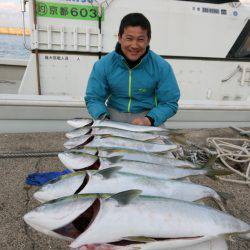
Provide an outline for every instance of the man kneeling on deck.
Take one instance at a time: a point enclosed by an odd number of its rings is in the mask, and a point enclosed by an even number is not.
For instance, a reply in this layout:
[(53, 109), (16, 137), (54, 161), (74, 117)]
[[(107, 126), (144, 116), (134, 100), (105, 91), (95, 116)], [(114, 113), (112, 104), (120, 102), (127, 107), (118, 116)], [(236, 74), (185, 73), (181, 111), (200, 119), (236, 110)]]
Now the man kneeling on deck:
[(139, 13), (132, 13), (125, 16), (122, 20), (120, 25), (118, 42), (114, 51), (105, 56), (95, 63), (88, 82), (85, 99), (88, 111), (94, 119), (106, 117), (116, 121), (131, 123), (136, 125), (159, 126), (172, 116), (177, 112), (180, 93), (173, 71), (169, 63), (149, 49), (149, 45), (151, 37), (151, 28), (150, 23), (144, 15)]

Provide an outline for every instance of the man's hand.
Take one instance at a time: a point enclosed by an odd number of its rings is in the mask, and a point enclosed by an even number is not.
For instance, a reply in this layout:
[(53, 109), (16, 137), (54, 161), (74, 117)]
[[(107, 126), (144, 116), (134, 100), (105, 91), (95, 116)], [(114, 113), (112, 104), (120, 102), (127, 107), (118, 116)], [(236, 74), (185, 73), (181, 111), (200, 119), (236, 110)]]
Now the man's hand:
[(137, 117), (132, 120), (132, 124), (136, 125), (147, 126), (151, 126), (151, 121), (146, 117)]

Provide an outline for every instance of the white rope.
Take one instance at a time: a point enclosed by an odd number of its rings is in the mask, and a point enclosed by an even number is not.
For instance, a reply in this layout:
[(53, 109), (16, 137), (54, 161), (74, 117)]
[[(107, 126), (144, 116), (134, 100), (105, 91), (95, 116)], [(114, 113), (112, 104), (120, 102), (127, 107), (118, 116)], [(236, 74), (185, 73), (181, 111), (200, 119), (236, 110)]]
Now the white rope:
[[(233, 183), (244, 184), (250, 185), (250, 154), (249, 150), (250, 146), (250, 140), (247, 139), (225, 138), (212, 137), (207, 139), (207, 141), (208, 145), (214, 147), (217, 153), (217, 158), (219, 158), (224, 165), (226, 167), (234, 173), (244, 179), (245, 180), (230, 179), (221, 177), (217, 177), (221, 180)], [(241, 172), (230, 165), (229, 161), (236, 163), (246, 164), (246, 170)]]

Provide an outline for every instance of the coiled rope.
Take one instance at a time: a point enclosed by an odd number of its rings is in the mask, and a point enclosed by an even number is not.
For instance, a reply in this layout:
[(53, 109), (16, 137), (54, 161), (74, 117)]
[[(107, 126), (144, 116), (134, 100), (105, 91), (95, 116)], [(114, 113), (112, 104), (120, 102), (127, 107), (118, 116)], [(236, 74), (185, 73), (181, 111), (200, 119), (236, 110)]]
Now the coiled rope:
[[(250, 147), (250, 140), (246, 139), (232, 138), (227, 138), (211, 137), (206, 139), (209, 146), (215, 148), (216, 152), (217, 152), (217, 156), (224, 165), (226, 167), (231, 171), (242, 178), (244, 180), (233, 179), (218, 177), (220, 180), (234, 183), (250, 185), (250, 151), (249, 153)], [(240, 163), (242, 167), (242, 171), (235, 168), (235, 164)]]

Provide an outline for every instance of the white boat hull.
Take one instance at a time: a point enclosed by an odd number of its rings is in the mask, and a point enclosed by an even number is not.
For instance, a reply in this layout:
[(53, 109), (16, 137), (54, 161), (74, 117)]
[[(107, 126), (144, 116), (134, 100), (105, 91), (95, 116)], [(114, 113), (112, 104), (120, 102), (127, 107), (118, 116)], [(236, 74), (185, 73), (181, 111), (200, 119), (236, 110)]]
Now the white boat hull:
[(13, 94), (17, 94), (20, 86), (21, 84), (22, 78), (26, 69), (27, 65), (27, 61), (25, 60), (1, 59), (0, 60), (0, 93)]
[[(0, 133), (35, 132), (45, 132), (66, 131), (71, 128), (66, 124), (66, 120), (78, 117), (89, 117), (87, 110), (83, 101), (81, 100), (68, 97), (51, 96), (17, 95), (0, 95)], [(250, 102), (242, 102), (230, 101), (221, 103), (212, 101), (182, 101), (180, 104), (180, 108), (177, 114), (165, 123), (166, 127), (171, 128), (214, 128), (234, 126), (243, 127), (250, 127)]]

